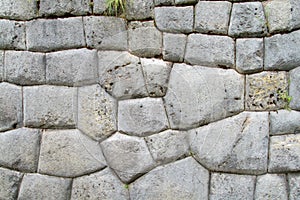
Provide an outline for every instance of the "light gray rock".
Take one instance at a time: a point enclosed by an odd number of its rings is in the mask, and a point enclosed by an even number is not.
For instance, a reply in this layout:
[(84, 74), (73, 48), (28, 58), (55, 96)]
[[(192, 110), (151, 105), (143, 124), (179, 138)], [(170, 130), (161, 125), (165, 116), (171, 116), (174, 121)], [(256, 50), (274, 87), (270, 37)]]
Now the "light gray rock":
[(0, 19), (0, 48), (8, 50), (9, 49), (15, 49), (22, 50), (26, 49), (25, 36), (25, 23), (23, 22)]
[(296, 29), (300, 27), (300, 5), (298, 1), (299, 0), (289, 0), (289, 1), (291, 5), (292, 16), (291, 25), (292, 29)]
[(293, 109), (298, 110), (300, 110), (300, 100), (299, 102), (300, 96), (300, 67), (299, 67), (295, 69), (290, 71), (290, 75), (289, 79), (290, 81), (289, 92), (289, 96), (293, 97), (292, 98), (292, 99), (289, 106)]
[(2, 82), (4, 83), (0, 83), (0, 101), (1, 99), (0, 108), (0, 131), (3, 131), (15, 128), (21, 126), (22, 116), (22, 94), (21, 87), (6, 83)]
[(228, 199), (251, 200), (253, 199), (255, 180), (255, 176), (243, 175), (230, 174), (212, 173), (211, 177), (210, 194), (210, 200)]
[(74, 129), (72, 130), (48, 130), (43, 133), (39, 162), (38, 171), (39, 173), (65, 177), (74, 177), (90, 173), (101, 169), (105, 167), (106, 163), (104, 158), (99, 144), (86, 136), (85, 136), (79, 131)]
[(166, 96), (164, 98), (166, 108), (170, 123), (171, 128), (176, 129), (185, 129), (195, 127), (230, 116), (240, 112), (244, 109), (244, 77), (233, 70), (228, 70), (196, 66), (192, 66), (184, 64), (174, 64), (170, 77), (169, 86)]
[(0, 168), (0, 197), (1, 199), (10, 200), (14, 200), (17, 198), (18, 192), (18, 191), (23, 174), (22, 174), (18, 172), (9, 170), (4, 168)]
[(184, 58), (185, 48), (187, 40), (187, 36), (183, 34), (177, 34), (167, 33), (163, 33), (163, 56), (164, 60), (166, 60), (176, 62), (183, 62)]
[(108, 200), (117, 199), (121, 200), (126, 199), (124, 200), (129, 200), (129, 194), (123, 183), (117, 178), (109, 168), (105, 168), (103, 171), (73, 179), (72, 190), (71, 200), (78, 200), (82, 199), (89, 200), (97, 200), (95, 199)]
[(175, 4), (178, 5), (183, 5), (184, 4), (185, 5), (190, 4), (194, 4), (198, 2), (198, 0), (175, 0)]
[(294, 173), (296, 174), (288, 174), (289, 191), (289, 199), (292, 200), (296, 200), (300, 198), (300, 174), (298, 173)]
[(214, 67), (231, 68), (234, 64), (234, 41), (232, 38), (225, 36), (218, 36), (199, 34), (190, 34), (188, 37), (185, 58), (185, 62), (192, 64), (194, 64)]
[(48, 84), (63, 85), (74, 86), (72, 85), (78, 86), (96, 83), (98, 80), (97, 52), (96, 50), (80, 49), (74, 50), (68, 50), (51, 53), (46, 54), (47, 71), (46, 76), (47, 82)]
[(264, 174), (266, 175), (258, 176), (257, 179), (255, 194), (255, 200), (264, 200), (268, 199), (277, 200), (288, 200), (288, 197), (286, 183), (286, 176), (283, 174)]
[(261, 2), (247, 2), (243, 3), (234, 3), (232, 9), (230, 22), (228, 34), (231, 36), (236, 37), (261, 37), (266, 35), (267, 34), (267, 30), (266, 21), (262, 4)]
[(3, 18), (15, 19), (24, 20), (33, 19), (31, 18), (37, 17), (38, 14), (37, 1), (33, 0), (27, 1), (6, 0), (4, 1), (0, 1), (0, 17)]
[(71, 179), (67, 179), (37, 174), (25, 174), (22, 181), (18, 198), (19, 200), (38, 199), (56, 200), (61, 199), (68, 199), (70, 195), (71, 183)]
[(141, 59), (141, 62), (144, 76), (147, 90), (149, 94), (149, 96), (154, 97), (160, 97), (165, 96), (167, 90), (169, 77), (171, 70), (172, 64), (168, 62), (165, 62), (162, 60), (151, 58), (153, 59)]
[(173, 5), (174, 4), (174, 0), (154, 0), (154, 2), (155, 6), (166, 5)]
[(108, 164), (116, 173), (120, 178), (124, 182), (130, 182), (139, 176), (151, 170), (155, 165), (155, 163), (148, 149), (145, 141), (141, 138), (129, 136), (123, 134), (117, 133), (103, 142), (102, 141), (101, 145), (103, 152)]
[(4, 81), (3, 80), (4, 74), (4, 51), (1, 51), (0, 49), (0, 82)]
[(237, 39), (236, 42), (236, 68), (238, 72), (243, 73), (251, 73), (258, 72), (263, 70), (263, 59), (264, 54), (263, 43), (263, 39), (257, 38), (249, 39)]
[(156, 28), (153, 21), (149, 21), (141, 22), (135, 21), (129, 23), (128, 39), (129, 51), (138, 56), (143, 57), (153, 57), (161, 54), (162, 42), (162, 33), (158, 30)]
[(82, 131), (87, 135), (96, 140), (101, 140), (105, 139), (110, 136), (113, 132), (117, 130), (117, 102), (98, 85), (93, 85), (89, 86), (81, 87), (78, 90), (78, 128)]
[(99, 49), (104, 50), (102, 49), (109, 50), (127, 50), (127, 36), (126, 21), (122, 18), (103, 16), (90, 16), (86, 17), (83, 17), (84, 26), (87, 44), (88, 47)]
[(77, 113), (77, 104), (76, 99), (77, 92), (76, 88), (72, 88), (63, 86), (54, 86), (43, 85), (43, 86), (23, 87), (24, 103), (24, 122), (25, 126), (29, 127), (48, 128), (71, 128), (75, 127), (75, 121)]
[(150, 134), (157, 133), (168, 128), (168, 121), (162, 99), (160, 98), (144, 98), (140, 99), (135, 99), (119, 101), (118, 110), (118, 129), (128, 134), (138, 136), (145, 136)]
[(288, 135), (276, 136), (272, 136), (270, 140), (269, 167), (269, 172), (282, 172), (299, 171), (300, 167), (300, 134), (295, 134), (297, 135)]
[(194, 26), (196, 31), (202, 33), (227, 34), (228, 30), (229, 21), (232, 4), (230, 2), (224, 1), (200, 1), (196, 4), (195, 9), (195, 26)]
[(129, 20), (141, 20), (153, 18), (154, 14), (154, 0), (146, 0), (148, 1), (142, 0), (135, 0), (133, 1), (126, 1), (126, 19)]
[(4, 80), (8, 82), (10, 82), (21, 85), (30, 85), (41, 84), (45, 83), (46, 78), (45, 76), (46, 70), (45, 55), (42, 53), (36, 53), (25, 51), (6, 51), (5, 54), (5, 61)]
[(93, 13), (96, 14), (103, 14), (106, 10), (107, 9), (106, 4), (106, 0), (93, 0)]
[(132, 200), (143, 199), (148, 200), (167, 199), (171, 199), (178, 200), (183, 199), (208, 200), (208, 194), (209, 172), (195, 161), (193, 158), (190, 157), (173, 163), (158, 167), (136, 181), (130, 185), (130, 196)]
[(300, 131), (300, 112), (294, 111), (282, 110), (280, 110), (276, 112), (270, 112), (270, 134), (273, 135), (288, 134), (295, 133), (299, 133)]

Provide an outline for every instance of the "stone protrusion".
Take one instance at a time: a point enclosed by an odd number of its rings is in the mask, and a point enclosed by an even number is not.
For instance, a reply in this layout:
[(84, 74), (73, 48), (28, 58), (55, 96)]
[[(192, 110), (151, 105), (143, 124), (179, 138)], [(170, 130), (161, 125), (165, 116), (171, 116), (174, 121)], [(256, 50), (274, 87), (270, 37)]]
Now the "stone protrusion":
[(2, 199), (9, 200), (13, 200), (17, 199), (19, 187), (20, 187), (21, 182), (23, 174), (15, 171), (9, 170), (4, 168), (0, 168), (0, 191), (0, 198)]
[(298, 133), (300, 132), (300, 112), (294, 111), (283, 110), (279, 110), (275, 112), (270, 112), (270, 134), (273, 135), (289, 134)]
[(25, 24), (24, 22), (14, 21), (10, 20), (0, 19), (0, 48), (2, 49), (11, 50), (13, 49), (22, 50), (26, 49), (25, 28)]
[(166, 60), (176, 62), (183, 62), (184, 58), (186, 42), (187, 42), (187, 36), (183, 34), (176, 34), (168, 33), (164, 33), (163, 36), (163, 56), (164, 60)]

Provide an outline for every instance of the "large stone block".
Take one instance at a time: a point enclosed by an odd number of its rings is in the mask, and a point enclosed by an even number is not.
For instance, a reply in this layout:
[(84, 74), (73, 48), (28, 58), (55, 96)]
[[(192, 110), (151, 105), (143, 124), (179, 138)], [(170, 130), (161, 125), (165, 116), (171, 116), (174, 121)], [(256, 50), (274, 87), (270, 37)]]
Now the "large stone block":
[(15, 49), (22, 50), (26, 49), (25, 34), (25, 23), (23, 22), (0, 19), (0, 48), (3, 49)]
[(26, 20), (31, 19), (35, 17), (37, 17), (38, 13), (37, 2), (36, 0), (22, 1), (24, 0), (2, 0), (4, 1), (0, 1), (0, 18), (5, 18), (22, 20)]
[(299, 133), (300, 131), (300, 112), (294, 111), (282, 110), (281, 110), (274, 112), (270, 112), (270, 134), (273, 135), (290, 134), (295, 133)]
[(187, 36), (183, 34), (177, 34), (167, 33), (163, 33), (163, 56), (164, 60), (166, 60), (176, 62), (183, 62), (184, 58), (185, 48), (187, 40)]
[(298, 110), (300, 110), (300, 100), (299, 102), (300, 96), (300, 67), (299, 67), (295, 69), (290, 71), (290, 78), (289, 76), (290, 83), (289, 90), (289, 94), (292, 98), (292, 99), (289, 106), (293, 109)]
[(17, 199), (19, 187), (22, 179), (23, 174), (22, 174), (18, 172), (9, 170), (4, 168), (0, 168), (0, 191), (0, 198), (2, 199), (9, 200), (13, 200)]
[(289, 200), (296, 200), (300, 199), (300, 173), (296, 173), (294, 174), (288, 174), (289, 191)]
[(154, 0), (146, 0), (148, 1), (142, 0), (135, 0), (133, 1), (127, 1), (126, 10), (126, 19), (129, 20), (141, 20), (146, 19), (153, 18), (154, 14)]

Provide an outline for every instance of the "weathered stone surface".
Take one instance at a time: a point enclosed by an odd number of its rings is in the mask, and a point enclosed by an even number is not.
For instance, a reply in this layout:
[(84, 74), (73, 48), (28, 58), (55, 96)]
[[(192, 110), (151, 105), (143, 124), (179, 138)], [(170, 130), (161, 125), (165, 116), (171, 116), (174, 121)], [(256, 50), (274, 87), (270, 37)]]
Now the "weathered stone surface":
[(263, 39), (258, 38), (254, 38), (252, 39), (237, 39), (236, 42), (236, 68), (238, 72), (243, 73), (251, 73), (258, 72), (263, 70), (263, 59), (264, 54)]
[(300, 5), (298, 1), (299, 0), (289, 0), (289, 1), (291, 5), (291, 16), (292, 14), (291, 25), (292, 29), (296, 29), (300, 27)]
[(286, 176), (283, 174), (265, 174), (267, 175), (258, 176), (257, 179), (255, 194), (255, 200), (264, 200), (268, 199), (277, 200), (287, 200), (288, 198), (286, 183)]
[(17, 86), (2, 82), (4, 83), (0, 83), (0, 114), (0, 131), (3, 131), (19, 127), (22, 120), (22, 95), (21, 88)]
[(14, 200), (17, 198), (18, 192), (18, 188), (19, 188), (22, 177), (22, 174), (18, 172), (9, 170), (8, 169), (0, 168), (0, 197), (1, 199), (10, 200)]
[(102, 171), (89, 175), (77, 178), (74, 179), (72, 187), (72, 194), (71, 199), (74, 200), (87, 199), (85, 200), (94, 199), (108, 200), (117, 199), (122, 200), (124, 199), (129, 200), (129, 194), (123, 183), (113, 174), (109, 168), (107, 168)]
[(214, 68), (210, 68), (198, 66), (191, 66), (184, 64), (174, 64), (170, 77), (169, 86), (166, 96), (164, 98), (166, 104), (166, 108), (170, 123), (171, 128), (176, 129), (183, 129), (195, 127), (233, 115), (240, 112), (244, 109), (244, 85), (243, 87), (244, 78), (233, 70), (227, 70)]
[(259, 37), (263, 36), (267, 34), (267, 29), (265, 17), (263, 7), (261, 2), (246, 2), (244, 3), (237, 3), (233, 4), (228, 34), (231, 36), (238, 37), (253, 37), (257, 36)]
[(23, 87), (24, 103), (24, 120), (25, 126), (30, 127), (53, 128), (71, 128), (75, 126), (76, 112), (76, 97), (77, 93), (76, 88), (71, 88), (63, 86), (52, 86), (43, 85), (43, 86)]
[(162, 42), (162, 33), (158, 30), (156, 28), (153, 21), (149, 21), (143, 22), (134, 21), (129, 24), (129, 34), (128, 32), (129, 39), (128, 37), (129, 50), (134, 54), (141, 57), (153, 57), (161, 54)]
[(300, 198), (300, 173), (297, 173), (293, 174), (288, 174), (289, 191), (289, 199), (292, 200), (296, 200)]
[(268, 144), (268, 135), (269, 131), (268, 112), (244, 112), (240, 114), (196, 129), (189, 130), (189, 139), (192, 153), (199, 162), (211, 170), (240, 173), (257, 174), (265, 173), (267, 170)]
[(85, 32), (86, 36), (87, 46), (92, 48), (110, 50), (127, 50), (127, 36), (126, 23), (124, 19), (119, 18), (115, 17), (101, 16), (90, 16), (88, 17), (83, 17)]
[(89, 13), (90, 11), (90, 1), (88, 0), (40, 0), (40, 4), (39, 13), (42, 16), (62, 16), (67, 14), (76, 15), (84, 15)]
[(1, 51), (0, 49), (0, 82), (4, 81), (3, 80), (4, 74), (4, 51)]
[(138, 136), (144, 136), (155, 133), (159, 132), (168, 128), (168, 121), (162, 99), (160, 98), (144, 98), (140, 99), (135, 99), (119, 101), (118, 110), (118, 129), (128, 134)]
[(156, 165), (148, 149), (145, 141), (141, 138), (129, 136), (123, 134), (117, 133), (103, 142), (101, 144), (105, 158), (106, 158), (109, 166), (113, 169), (123, 182), (129, 182), (147, 172), (152, 169)]
[(22, 50), (26, 49), (25, 40), (25, 24), (24, 22), (20, 22), (8, 20), (0, 19), (0, 48), (3, 49), (15, 49)]
[(216, 173), (212, 173), (211, 177), (210, 194), (210, 200), (229, 199), (235, 199), (252, 200), (253, 198), (254, 189), (255, 181), (255, 176), (244, 175), (226, 174)]
[(179, 5), (186, 4), (184, 5), (189, 4), (194, 4), (198, 2), (198, 0), (175, 0), (175, 4), (178, 5)]
[(104, 158), (100, 147), (98, 143), (85, 136), (79, 131), (74, 129), (75, 130), (48, 130), (44, 132), (42, 138), (40, 156), (39, 161), (38, 172), (56, 176), (69, 177), (74, 177), (93, 172), (101, 169), (105, 167), (106, 163)]
[(285, 107), (286, 103), (282, 97), (287, 91), (288, 83), (287, 78), (285, 72), (262, 72), (260, 73), (246, 76), (246, 94), (245, 98), (246, 102), (246, 110), (276, 110)]
[(187, 36), (183, 34), (177, 34), (167, 33), (163, 33), (163, 56), (164, 60), (167, 60), (175, 62), (183, 62), (185, 50), (186, 40), (187, 42)]
[(37, 174), (26, 174), (23, 179), (22, 182), (18, 198), (19, 200), (38, 199), (58, 200), (59, 199), (68, 199), (70, 195), (71, 183), (71, 179), (67, 179)]
[(188, 37), (185, 58), (185, 62), (193, 64), (216, 67), (224, 67), (228, 68), (233, 67), (234, 63), (234, 41), (232, 38), (225, 36), (216, 36), (200, 34), (190, 34)]
[(156, 97), (160, 97), (165, 95), (167, 90), (169, 77), (171, 70), (172, 64), (168, 62), (164, 62), (163, 60), (155, 59), (141, 59), (141, 62), (145, 80), (147, 90), (149, 94), (149, 96)]
[(115, 97), (119, 99), (127, 99), (137, 97), (144, 97), (148, 95), (147, 92), (143, 75), (141, 64), (139, 58), (128, 53), (129, 52), (111, 51), (98, 51), (99, 78), (99, 82), (104, 89)]
[(195, 30), (202, 33), (227, 34), (230, 15), (232, 5), (230, 2), (224, 1), (199, 1), (195, 7)]
[(209, 172), (196, 162), (193, 158), (190, 157), (185, 159), (166, 165), (158, 167), (136, 181), (130, 185), (130, 196), (132, 200), (143, 199), (147, 200), (166, 199), (195, 199), (208, 200), (208, 194)]
[(6, 51), (5, 54), (5, 61), (4, 80), (8, 82), (10, 82), (21, 85), (30, 85), (41, 84), (45, 83), (46, 78), (45, 75), (46, 71), (45, 64), (45, 55), (42, 53), (36, 53), (25, 51)]
[(299, 67), (295, 69), (290, 71), (290, 78), (289, 76), (290, 83), (289, 90), (289, 94), (292, 98), (292, 99), (289, 106), (293, 109), (298, 110), (300, 110), (300, 100), (299, 102), (300, 96), (300, 67)]
[(280, 110), (276, 112), (270, 112), (270, 133), (271, 135), (275, 135), (297, 133), (300, 131), (300, 112), (294, 111), (282, 110)]
[(48, 84), (75, 86), (95, 83), (98, 81), (97, 50), (79, 49), (75, 50), (68, 50), (51, 53), (46, 54), (47, 71), (46, 76)]
[(288, 135), (276, 136), (272, 136), (270, 141), (269, 172), (280, 172), (295, 171), (299, 171), (300, 169), (300, 134), (295, 134), (297, 135)]
[(174, 4), (174, 0), (154, 0), (154, 2), (155, 6), (164, 5), (173, 5)]
[(106, 10), (106, 0), (93, 0), (93, 13), (96, 14), (103, 14)]
[(117, 102), (98, 85), (92, 85), (90, 86), (80, 87), (78, 91), (78, 128), (82, 131), (87, 135), (96, 140), (101, 140), (105, 139), (110, 136), (113, 132), (117, 130), (117, 124), (116, 120), (117, 116)]
[(30, 1), (10, 0), (6, 0), (4, 1), (0, 1), (0, 17), (2, 18), (6, 18), (23, 20), (30, 19), (36, 17), (38, 12), (37, 5), (37, 1)]
[(127, 1), (126, 14), (126, 19), (129, 20), (141, 20), (146, 19), (153, 18), (154, 14), (154, 4), (153, 0), (146, 0), (148, 1), (142, 0), (137, 0), (133, 1)]

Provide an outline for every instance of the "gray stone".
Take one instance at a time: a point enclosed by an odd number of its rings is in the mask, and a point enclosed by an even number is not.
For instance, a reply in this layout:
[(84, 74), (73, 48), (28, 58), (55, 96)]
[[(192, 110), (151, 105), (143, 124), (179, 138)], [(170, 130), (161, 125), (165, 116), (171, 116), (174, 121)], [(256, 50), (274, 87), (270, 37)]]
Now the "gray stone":
[(175, 4), (178, 5), (183, 5), (184, 4), (185, 5), (190, 4), (194, 4), (198, 2), (198, 0), (175, 0)]
[(0, 82), (4, 81), (3, 80), (4, 74), (4, 51), (1, 51), (0, 49)]
[(9, 49), (15, 49), (22, 50), (26, 49), (25, 36), (25, 24), (26, 23), (22, 22), (0, 19), (0, 48), (8, 50)]
[(154, 2), (155, 6), (166, 5), (173, 5), (174, 4), (174, 0), (154, 0)]
[(231, 68), (234, 64), (234, 41), (232, 38), (225, 36), (218, 36), (199, 34), (190, 34), (188, 37), (185, 58), (185, 62), (192, 64), (194, 64), (214, 67)]
[(129, 37), (128, 39), (129, 51), (138, 56), (143, 57), (153, 57), (161, 54), (162, 42), (162, 33), (158, 30), (156, 28), (153, 21), (149, 21), (143, 22), (134, 21), (134, 22), (129, 23), (129, 31), (128, 35)]
[(102, 200), (110, 200), (114, 199), (123, 200), (123, 199), (128, 200), (129, 198), (129, 194), (123, 183), (117, 178), (109, 168), (107, 168), (102, 171), (92, 174), (74, 179), (72, 187), (72, 194), (71, 199), (74, 200), (78, 199), (93, 200), (101, 199)]
[(101, 140), (105, 139), (111, 135), (111, 134), (117, 130), (117, 102), (98, 85), (93, 85), (89, 86), (81, 87), (78, 90), (78, 128), (82, 131), (87, 135), (96, 140)]
[(144, 97), (148, 95), (146, 88), (143, 74), (142, 69), (139, 58), (128, 53), (129, 52), (111, 51), (98, 51), (99, 81), (102, 87), (108, 92), (115, 97), (119, 99), (125, 99), (137, 97)]
[(252, 39), (237, 39), (236, 42), (236, 68), (238, 72), (243, 73), (251, 73), (258, 72), (263, 70), (263, 59), (264, 54), (263, 39), (258, 38), (254, 38)]
[(81, 47), (85, 46), (85, 43), (83, 27), (82, 17), (70, 17), (72, 18), (54, 19), (39, 19), (27, 22), (26, 23), (26, 36), (27, 46), (28, 50), (35, 51), (39, 51), (43, 52), (57, 50), (75, 48)]
[(0, 198), (4, 200), (13, 200), (17, 199), (18, 191), (23, 174), (22, 174), (18, 172), (9, 170), (4, 168), (0, 168)]
[(3, 18), (15, 19), (24, 20), (33, 19), (31, 18), (37, 17), (38, 10), (37, 5), (37, 1), (33, 0), (26, 1), (20, 0), (5, 0), (1, 1), (0, 2), (0, 17)]
[(288, 135), (276, 136), (272, 136), (270, 142), (269, 168), (269, 172), (280, 172), (299, 171), (300, 169), (300, 134), (295, 134), (297, 135)]
[(210, 68), (198, 66), (191, 66), (184, 64), (174, 64), (173, 68), (171, 72), (168, 91), (164, 99), (168, 116), (170, 121), (171, 128), (176, 129), (185, 129), (195, 127), (233, 115), (240, 112), (244, 109), (244, 77), (231, 69), (227, 70), (214, 68)]
[(0, 131), (3, 131), (15, 128), (21, 126), (22, 116), (22, 94), (21, 87), (6, 83), (2, 82), (4, 83), (0, 83), (0, 114)]
[(192, 6), (188, 6), (186, 7), (157, 7), (154, 9), (155, 13), (155, 21), (157, 28), (161, 31), (167, 32), (182, 33), (187, 33), (192, 32), (193, 28), (193, 17), (194, 19), (193, 12), (193, 8)]
[(144, 98), (140, 99), (135, 99), (119, 101), (118, 110), (118, 129), (128, 134), (138, 136), (145, 136), (150, 134), (157, 133), (168, 128), (168, 121), (162, 99), (160, 98)]
[(106, 6), (106, 0), (93, 0), (93, 13), (96, 14), (101, 14), (105, 13), (107, 7)]
[(205, 1), (199, 1), (195, 7), (195, 30), (202, 33), (227, 34), (230, 15), (232, 5), (230, 2), (224, 1), (217, 1), (213, 2)]
[(127, 38), (126, 21), (122, 18), (103, 16), (91, 16), (87, 17), (83, 17), (87, 46), (92, 48), (110, 50), (127, 50)]
[(97, 52), (96, 50), (80, 49), (74, 50), (68, 50), (51, 53), (46, 54), (47, 71), (46, 76), (47, 82), (48, 84), (63, 85), (73, 86), (73, 85), (77, 86), (91, 84), (96, 83), (98, 80)]
[(254, 187), (255, 183), (255, 176), (243, 175), (230, 174), (212, 173), (211, 177), (210, 194), (210, 200), (228, 199), (245, 200), (253, 200)]
[(298, 173), (294, 173), (296, 174), (288, 174), (289, 191), (289, 200), (296, 200), (300, 199), (300, 174)]
[(265, 36), (267, 33), (267, 29), (265, 17), (263, 7), (261, 2), (246, 2), (244, 3), (237, 3), (233, 4), (228, 34), (231, 36), (238, 37), (256, 37), (254, 36), (260, 37)]
[(113, 169), (123, 182), (130, 182), (139, 176), (151, 170), (155, 165), (155, 163), (148, 149), (145, 141), (141, 138), (129, 136), (123, 134), (117, 133), (103, 142), (102, 141), (101, 145), (104, 155), (107, 160), (109, 166)]
[(174, 161), (184, 156), (184, 155), (188, 155), (189, 149), (189, 145), (188, 140), (187, 133), (183, 131), (169, 130), (156, 134), (155, 134), (145, 138), (145, 140), (152, 155), (155, 161), (159, 163), (159, 164), (163, 164)]
[(141, 59), (141, 62), (147, 89), (149, 96), (154, 97), (158, 97), (165, 96), (167, 90), (169, 77), (171, 70), (172, 64), (168, 62), (164, 62), (163, 60), (155, 59)]
[(298, 0), (289, 0), (289, 1), (291, 5), (291, 12), (292, 10), (291, 14), (292, 16), (291, 25), (292, 29), (295, 29), (300, 28), (300, 5)]
[(100, 145), (96, 142), (85, 136), (79, 131), (74, 129), (75, 130), (48, 130), (43, 133), (39, 162), (38, 171), (40, 173), (52, 175), (56, 176), (69, 177), (74, 177), (79, 176), (93, 172), (101, 169), (105, 167), (106, 163), (101, 150)]
[(163, 33), (163, 56), (164, 60), (166, 60), (176, 62), (183, 62), (184, 58), (185, 49), (187, 38), (187, 36), (183, 34), (177, 34), (167, 33)]
[(153, 18), (154, 14), (154, 4), (153, 0), (146, 0), (148, 1), (142, 0), (138, 0), (130, 1), (131, 0), (127, 1), (126, 10), (126, 19), (129, 20), (142, 20), (146, 19)]
[(290, 71), (290, 78), (289, 76), (290, 83), (289, 90), (289, 94), (292, 98), (292, 99), (289, 106), (293, 109), (300, 110), (300, 100), (299, 102), (300, 96), (300, 67), (299, 67), (295, 69)]
[(268, 199), (277, 200), (288, 200), (288, 197), (286, 183), (286, 176), (283, 174), (265, 174), (267, 175), (258, 176), (257, 179), (255, 194), (255, 200), (264, 200)]
[(36, 53), (25, 51), (6, 51), (5, 54), (5, 59), (4, 64), (5, 62), (4, 79), (5, 81), (10, 82), (21, 85), (30, 85), (41, 84), (45, 83), (46, 78), (45, 76), (46, 70), (45, 55), (42, 53)]
[(299, 133), (300, 131), (300, 112), (294, 111), (282, 110), (280, 110), (276, 112), (270, 112), (270, 134), (273, 135), (288, 134), (295, 133)]
[(25, 126), (29, 127), (54, 128), (71, 128), (75, 127), (76, 112), (77, 108), (76, 101), (76, 97), (77, 93), (76, 88), (71, 88), (63, 86), (52, 86), (43, 85), (43, 86), (23, 87), (24, 101), (24, 120)]
[(192, 153), (198, 161), (209, 169), (215, 171), (232, 172), (236, 173), (259, 174), (267, 172), (268, 146), (268, 135), (269, 131), (268, 116), (268, 112), (244, 112), (240, 114), (199, 128), (193, 129), (189, 131), (189, 139)]
[(193, 158), (190, 157), (173, 163), (158, 167), (136, 181), (129, 186), (131, 200), (145, 199), (146, 200), (168, 199), (176, 200), (187, 199), (208, 200), (208, 194), (209, 172), (195, 161)]
[(71, 179), (67, 179), (37, 174), (26, 174), (23, 179), (22, 182), (19, 193), (18, 200), (39, 199), (55, 200), (64, 199), (69, 199), (71, 186)]

